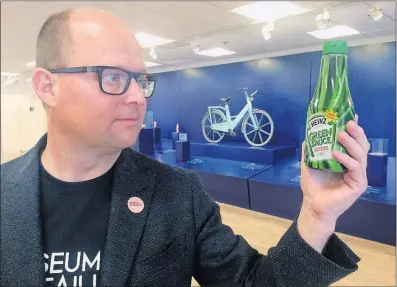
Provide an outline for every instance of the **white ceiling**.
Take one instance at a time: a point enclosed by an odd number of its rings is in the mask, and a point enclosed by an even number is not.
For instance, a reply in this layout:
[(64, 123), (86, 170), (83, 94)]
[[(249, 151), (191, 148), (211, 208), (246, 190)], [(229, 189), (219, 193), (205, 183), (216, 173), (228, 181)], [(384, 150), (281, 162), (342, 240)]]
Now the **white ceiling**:
[[(176, 42), (156, 47), (157, 61), (163, 65), (148, 70), (155, 72), (207, 65), (223, 62), (232, 62), (241, 59), (258, 55), (276, 53), (311, 47), (321, 47), (322, 41), (311, 36), (306, 33), (317, 29), (315, 19), (316, 15), (323, 12), (324, 7), (331, 11), (331, 23), (347, 25), (361, 32), (361, 34), (345, 38), (350, 43), (372, 41), (395, 40), (396, 19), (395, 6), (395, 1), (381, 2), (339, 2), (299, 1), (294, 3), (305, 8), (314, 9), (310, 12), (281, 19), (275, 22), (275, 31), (271, 40), (267, 41), (263, 38), (260, 31), (264, 23), (253, 24), (252, 19), (230, 12), (235, 8), (255, 1), (136, 1), (132, 2), (120, 1), (46, 1), (39, 2), (29, 1), (8, 1), (1, 3), (1, 72), (29, 73), (26, 63), (35, 59), (35, 38), (43, 22), (50, 14), (67, 8), (89, 6), (103, 8), (117, 15), (128, 23), (135, 32), (143, 32), (174, 40)], [(223, 42), (227, 42), (227, 48), (233, 50), (237, 54), (214, 59), (194, 54), (190, 44), (198, 35), (201, 49), (223, 46)], [(375, 4), (383, 10), (384, 16), (380, 21), (372, 21), (368, 16), (368, 4)], [(146, 61), (153, 61), (149, 55), (149, 49), (145, 49), (144, 55)]]

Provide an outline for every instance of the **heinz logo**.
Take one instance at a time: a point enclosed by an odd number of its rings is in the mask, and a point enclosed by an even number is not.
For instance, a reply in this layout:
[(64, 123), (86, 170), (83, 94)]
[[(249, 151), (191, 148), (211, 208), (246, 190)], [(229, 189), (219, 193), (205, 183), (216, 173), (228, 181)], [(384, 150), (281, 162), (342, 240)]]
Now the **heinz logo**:
[(317, 117), (311, 120), (310, 125), (312, 127), (314, 127), (318, 125), (323, 124), (325, 125), (327, 122), (325, 117), (321, 116)]

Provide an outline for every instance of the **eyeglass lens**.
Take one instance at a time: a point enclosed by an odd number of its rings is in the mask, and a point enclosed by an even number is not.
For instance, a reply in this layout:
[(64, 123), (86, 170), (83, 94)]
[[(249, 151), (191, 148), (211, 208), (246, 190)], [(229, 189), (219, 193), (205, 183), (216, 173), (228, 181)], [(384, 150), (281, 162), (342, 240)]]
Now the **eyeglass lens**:
[[(123, 93), (128, 82), (129, 77), (128, 73), (122, 70), (109, 68), (110, 69), (104, 69), (102, 73), (102, 88), (106, 93), (117, 94)], [(135, 81), (144, 91), (146, 96), (150, 96), (153, 90), (154, 86), (154, 82), (149, 80), (146, 75), (140, 75), (136, 80), (131, 78), (131, 81)]]

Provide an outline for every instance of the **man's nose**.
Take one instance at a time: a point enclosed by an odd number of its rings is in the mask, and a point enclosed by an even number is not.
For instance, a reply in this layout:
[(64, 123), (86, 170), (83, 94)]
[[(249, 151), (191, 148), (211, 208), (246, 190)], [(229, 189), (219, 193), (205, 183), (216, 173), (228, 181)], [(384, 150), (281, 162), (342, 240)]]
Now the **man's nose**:
[(134, 103), (138, 105), (142, 105), (146, 102), (145, 93), (143, 89), (138, 85), (134, 79), (132, 79), (130, 84), (129, 87), (125, 93), (125, 98), (124, 102), (125, 104), (129, 104)]

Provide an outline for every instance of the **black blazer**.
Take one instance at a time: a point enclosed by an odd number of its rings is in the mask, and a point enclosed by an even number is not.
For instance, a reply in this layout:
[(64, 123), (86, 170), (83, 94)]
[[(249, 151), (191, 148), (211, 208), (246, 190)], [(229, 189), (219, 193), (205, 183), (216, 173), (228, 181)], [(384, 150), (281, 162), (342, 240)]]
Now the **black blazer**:
[[(199, 176), (194, 172), (169, 166), (127, 148), (123, 150), (115, 165), (114, 180), (106, 243), (102, 259), (100, 281), (102, 286), (190, 286), (192, 275), (201, 286), (306, 286), (326, 286), (356, 270), (359, 258), (334, 234), (327, 243), (323, 254), (319, 254), (313, 249), (299, 236), (295, 221), (274, 248), (271, 248), (266, 256), (258, 253), (241, 236), (235, 235), (229, 227), (222, 224), (219, 207), (204, 191)], [(45, 282), (45, 273), (42, 241), (43, 237), (40, 215), (40, 201), (39, 154), (46, 146), (46, 134), (31, 151), (23, 156), (1, 166), (1, 286), (43, 286)], [(127, 208), (127, 200), (133, 196), (138, 196), (145, 202), (144, 210), (136, 215)], [(258, 230), (260, 236), (266, 237), (266, 230)]]

